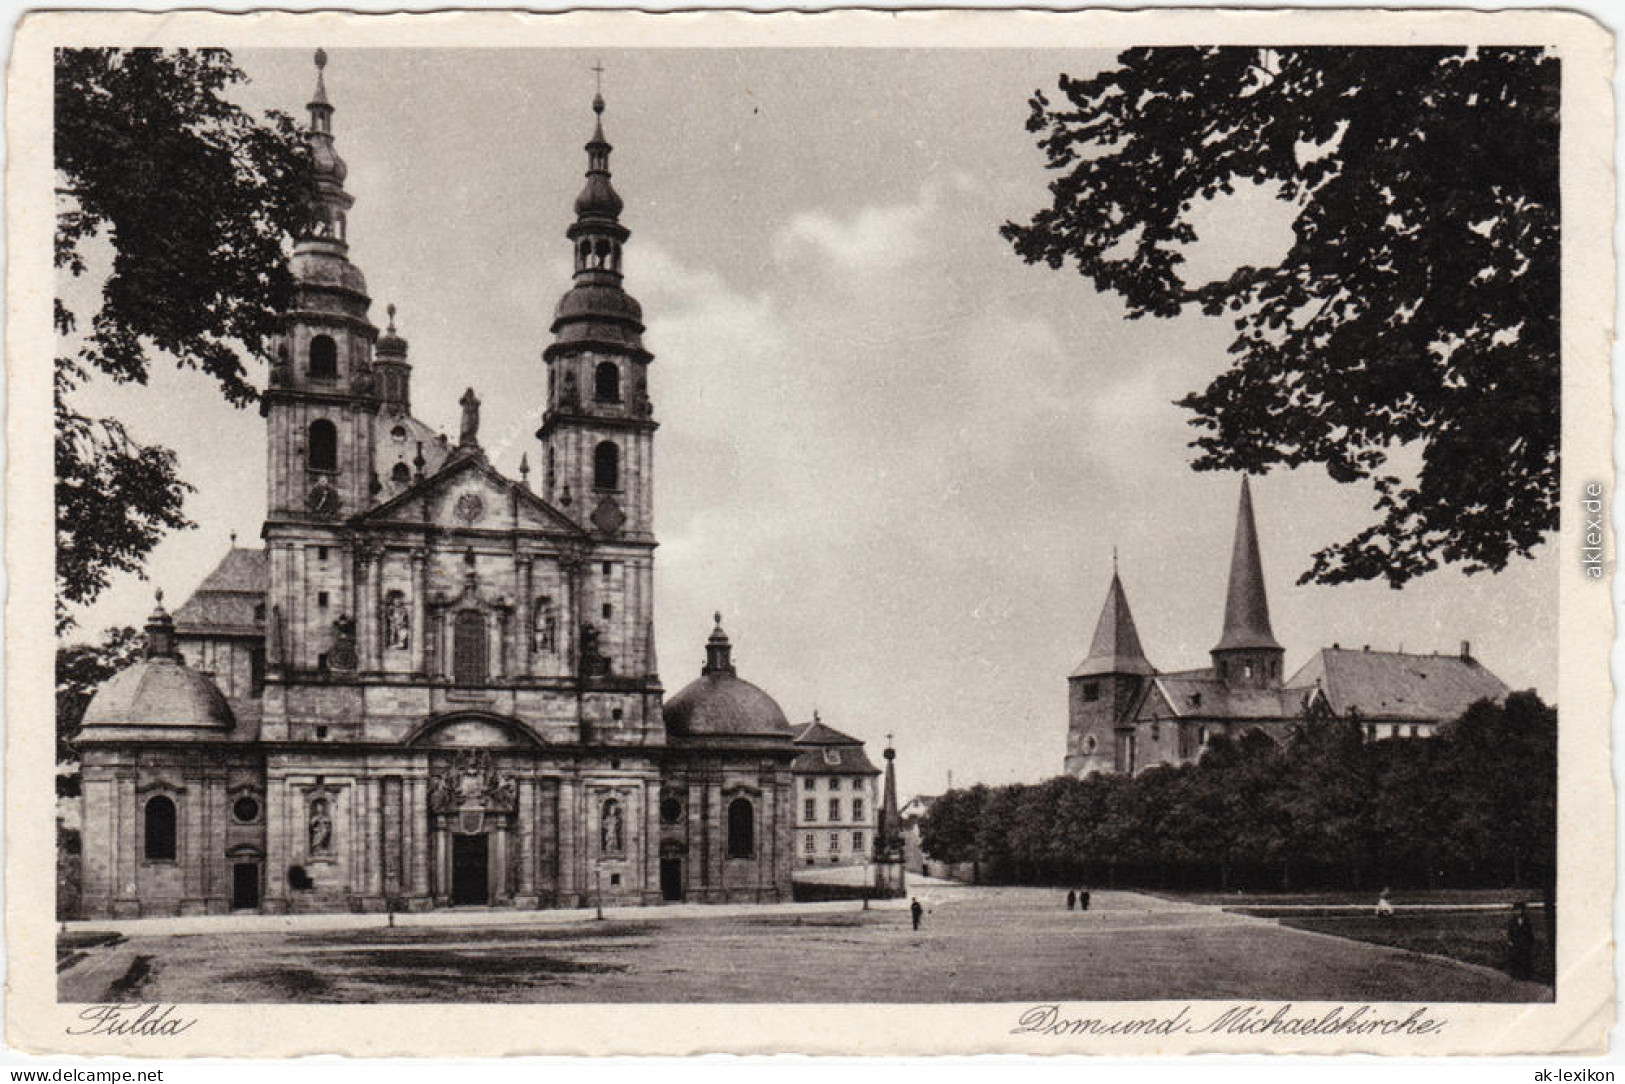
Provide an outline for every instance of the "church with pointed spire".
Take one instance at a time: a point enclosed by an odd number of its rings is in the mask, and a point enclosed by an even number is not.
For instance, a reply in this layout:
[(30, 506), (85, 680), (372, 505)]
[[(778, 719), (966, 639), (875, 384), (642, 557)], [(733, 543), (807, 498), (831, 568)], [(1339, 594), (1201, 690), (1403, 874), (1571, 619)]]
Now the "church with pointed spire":
[(1087, 655), (1068, 678), (1068, 734), (1063, 771), (1077, 778), (1097, 773), (1132, 775), (1153, 766), (1195, 763), (1216, 735), (1237, 738), (1256, 730), (1281, 743), (1297, 727), (1335, 718), (1358, 720), (1367, 741), (1429, 736), (1480, 700), (1501, 701), (1509, 688), (1472, 655), (1468, 640), (1455, 653), (1349, 650), (1338, 644), (1318, 651), (1290, 677), (1284, 677), (1285, 649), (1275, 636), (1271, 623), (1259, 535), (1250, 482), (1242, 477), (1220, 638), (1210, 652), (1210, 665), (1197, 669), (1164, 672), (1152, 664), (1143, 648), (1114, 555), (1112, 575)]
[(83, 912), (88, 918), (201, 913), (420, 910), (449, 906), (550, 907), (690, 901), (788, 901), (793, 854), (793, 730), (771, 696), (739, 675), (719, 613), (698, 679), (667, 701), (654, 650), (653, 413), (641, 308), (623, 283), (629, 230), (612, 180), (602, 94), (594, 96), (585, 178), (567, 234), (574, 272), (543, 333), (542, 370), (515, 372), (507, 386), (545, 396), (534, 485), (527, 453), (516, 480), (495, 469), (481, 444), (479, 393), (463, 392), (456, 443), (413, 415), (413, 363), (393, 305), (384, 331), (372, 322), (367, 279), (350, 258), (348, 168), (338, 152), (324, 54), (319, 50), (306, 134), (314, 170), (308, 224), (291, 251), (294, 296), (273, 349), (261, 411), (269, 440), (262, 547), (232, 547), (172, 617), (160, 604), (148, 625), (148, 656), (107, 683), (90, 704), (77, 743), (83, 755)]

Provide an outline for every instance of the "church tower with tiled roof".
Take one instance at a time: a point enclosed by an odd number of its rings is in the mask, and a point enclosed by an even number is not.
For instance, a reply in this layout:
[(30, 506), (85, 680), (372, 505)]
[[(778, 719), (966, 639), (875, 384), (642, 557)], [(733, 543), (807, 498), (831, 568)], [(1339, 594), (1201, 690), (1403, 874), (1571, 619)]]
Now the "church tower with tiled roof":
[(1244, 475), (1241, 487), (1221, 639), (1211, 652), (1215, 672), (1222, 681), (1234, 688), (1269, 689), (1278, 688), (1282, 685), (1284, 648), (1274, 637), (1271, 625), (1257, 531), (1249, 483)]
[(1145, 656), (1114, 558), (1113, 571), (1107, 595), (1098, 619), (1087, 657), (1069, 677), (1069, 729), (1065, 763), (1066, 772), (1079, 777), (1098, 771), (1129, 770), (1121, 765), (1133, 762), (1135, 740), (1132, 727), (1120, 728), (1155, 668)]

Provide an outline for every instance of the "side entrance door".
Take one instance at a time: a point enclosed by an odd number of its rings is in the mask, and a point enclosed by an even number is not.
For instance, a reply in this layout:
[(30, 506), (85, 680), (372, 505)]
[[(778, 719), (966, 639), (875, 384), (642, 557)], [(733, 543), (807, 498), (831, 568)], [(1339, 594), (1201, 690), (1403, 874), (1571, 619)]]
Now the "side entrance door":
[(683, 899), (682, 886), (682, 862), (680, 858), (661, 858), (660, 863), (660, 877), (662, 896), (665, 901), (679, 901)]
[(250, 863), (241, 862), (233, 864), (233, 878), (232, 909), (254, 909), (260, 905), (260, 870), (258, 862)]

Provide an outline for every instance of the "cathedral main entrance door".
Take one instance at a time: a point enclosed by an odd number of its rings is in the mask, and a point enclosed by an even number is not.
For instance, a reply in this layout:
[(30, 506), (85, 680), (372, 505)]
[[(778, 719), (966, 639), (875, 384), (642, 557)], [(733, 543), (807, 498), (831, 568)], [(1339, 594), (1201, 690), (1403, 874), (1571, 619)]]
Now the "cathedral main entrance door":
[(485, 905), (489, 903), (488, 837), (484, 835), (453, 834), (452, 839), (452, 905)]
[(663, 899), (667, 901), (679, 901), (683, 898), (682, 893), (682, 880), (681, 859), (668, 857), (660, 859), (660, 880)]
[(233, 884), (232, 905), (233, 909), (248, 909), (257, 908), (260, 903), (259, 867), (258, 863), (235, 863), (233, 867)]

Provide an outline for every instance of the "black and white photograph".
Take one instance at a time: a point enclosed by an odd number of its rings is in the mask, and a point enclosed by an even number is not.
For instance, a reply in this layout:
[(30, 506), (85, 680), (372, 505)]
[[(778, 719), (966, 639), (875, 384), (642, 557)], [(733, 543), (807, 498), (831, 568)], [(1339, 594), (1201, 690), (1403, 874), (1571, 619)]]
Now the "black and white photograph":
[[(150, 26), (61, 13), (19, 37), (10, 102), (15, 143), (25, 91), (38, 144), (13, 170), (11, 310), (8, 683), (8, 847), (11, 965), (24, 931), (37, 957), (7, 1012), (31, 1049), (130, 1054), (419, 1053), (856, 1052), (1345, 1051), (1403, 1054), (1600, 1051), (1613, 1017), (1610, 739), (1612, 113), (1572, 103), (1611, 66), (1609, 36), (1580, 15), (1333, 21), (1318, 24), (958, 14), (829, 25), (792, 16), (598, 17), (205, 17)], [(666, 1039), (613, 1029), (623, 1013), (680, 1004), (699, 1030)], [(851, 1033), (796, 1036), (773, 1007), (870, 1013)], [(492, 1009), (460, 1038), (404, 1024), (444, 1007)], [(46, 653), (54, 659), (54, 739), (44, 731)], [(502, 1031), (515, 1010), (572, 1025)], [(245, 1011), (287, 1026), (241, 1031)]]

